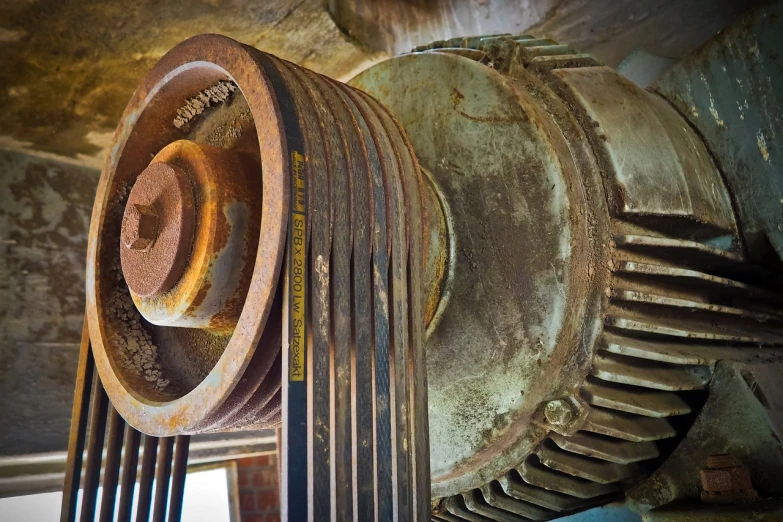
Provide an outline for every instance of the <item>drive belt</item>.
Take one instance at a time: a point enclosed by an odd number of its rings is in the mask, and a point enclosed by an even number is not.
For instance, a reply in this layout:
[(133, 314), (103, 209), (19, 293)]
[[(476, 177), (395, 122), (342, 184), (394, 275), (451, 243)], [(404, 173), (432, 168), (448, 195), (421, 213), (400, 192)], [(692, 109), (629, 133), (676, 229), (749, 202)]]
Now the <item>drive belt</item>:
[(259, 53), (258, 62), (273, 88), (284, 129), (284, 144), (290, 177), (290, 200), (283, 300), (281, 503), (284, 520), (428, 520), (430, 512), (428, 430), (421, 294), (421, 218), (422, 176), (400, 127), (374, 99), (354, 89), (274, 57)]

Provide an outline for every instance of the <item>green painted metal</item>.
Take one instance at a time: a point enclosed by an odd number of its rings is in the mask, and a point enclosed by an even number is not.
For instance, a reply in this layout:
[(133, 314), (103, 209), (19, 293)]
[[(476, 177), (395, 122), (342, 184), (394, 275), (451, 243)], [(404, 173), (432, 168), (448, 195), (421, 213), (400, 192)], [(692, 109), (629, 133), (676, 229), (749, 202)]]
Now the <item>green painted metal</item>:
[(708, 44), (672, 69), (653, 86), (681, 112), (707, 141), (733, 195), (749, 256), (756, 262), (779, 264), (783, 258), (783, 109), (783, 54), (783, 34), (780, 23), (783, 12), (783, 1), (778, 0), (761, 6), (720, 34)]

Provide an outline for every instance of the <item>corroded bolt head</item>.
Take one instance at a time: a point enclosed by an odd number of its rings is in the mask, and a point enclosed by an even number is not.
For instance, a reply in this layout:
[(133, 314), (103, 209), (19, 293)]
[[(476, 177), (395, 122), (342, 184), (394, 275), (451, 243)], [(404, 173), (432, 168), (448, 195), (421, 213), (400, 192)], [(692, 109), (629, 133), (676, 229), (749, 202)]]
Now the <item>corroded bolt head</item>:
[(556, 426), (565, 426), (573, 419), (574, 413), (572, 407), (566, 400), (560, 399), (556, 399), (547, 403), (544, 410), (544, 415), (549, 423)]
[(730, 454), (715, 454), (717, 455), (712, 455), (707, 458), (706, 468), (711, 469), (715, 469), (728, 468), (742, 466), (741, 462), (737, 458)]
[(741, 466), (736, 467), (713, 469), (702, 469), (700, 473), (702, 488), (705, 492), (724, 492), (750, 490), (752, 487), (750, 473), (747, 467)]
[(707, 467), (700, 471), (702, 487), (705, 492), (723, 492), (751, 490), (752, 486), (750, 472), (748, 468), (740, 463), (735, 457), (725, 454), (710, 456), (707, 461)]
[(134, 204), (129, 212), (125, 212), (121, 232), (123, 244), (128, 248), (134, 250), (146, 250), (154, 243), (157, 238), (159, 231), (159, 219), (153, 207), (148, 205)]
[(128, 196), (122, 221), (120, 259), (125, 280), (132, 292), (141, 297), (149, 297), (169, 290), (182, 275), (188, 260), (188, 254), (194, 238), (195, 215), (194, 194), (189, 175), (177, 165), (164, 162), (153, 162), (138, 175)]

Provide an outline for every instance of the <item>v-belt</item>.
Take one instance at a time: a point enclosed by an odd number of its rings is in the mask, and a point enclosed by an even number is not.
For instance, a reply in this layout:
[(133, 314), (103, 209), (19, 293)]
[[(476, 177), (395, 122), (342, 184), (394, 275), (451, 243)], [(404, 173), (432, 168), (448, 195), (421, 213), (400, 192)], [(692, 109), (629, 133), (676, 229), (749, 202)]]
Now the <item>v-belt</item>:
[(421, 173), (398, 125), (376, 101), (360, 92), (267, 54), (258, 59), (273, 88), (284, 125), (290, 183), (290, 200), (283, 304), (282, 417), (282, 513), (289, 520), (427, 520), (430, 515), (429, 457), (421, 284), (421, 233), (420, 224)]

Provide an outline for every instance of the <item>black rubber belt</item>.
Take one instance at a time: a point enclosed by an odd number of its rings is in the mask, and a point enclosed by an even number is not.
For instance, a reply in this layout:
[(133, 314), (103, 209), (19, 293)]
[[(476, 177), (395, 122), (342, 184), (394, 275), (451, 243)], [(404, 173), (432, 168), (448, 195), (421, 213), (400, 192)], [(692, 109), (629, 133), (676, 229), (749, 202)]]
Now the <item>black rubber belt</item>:
[(309, 520), (428, 520), (430, 511), (428, 435), (422, 317), (420, 298), (420, 174), (398, 126), (375, 101), (355, 90), (265, 54), (259, 60), (273, 88), (284, 123), (291, 191), (290, 215), (284, 289), (283, 338), (282, 513), (290, 521)]

